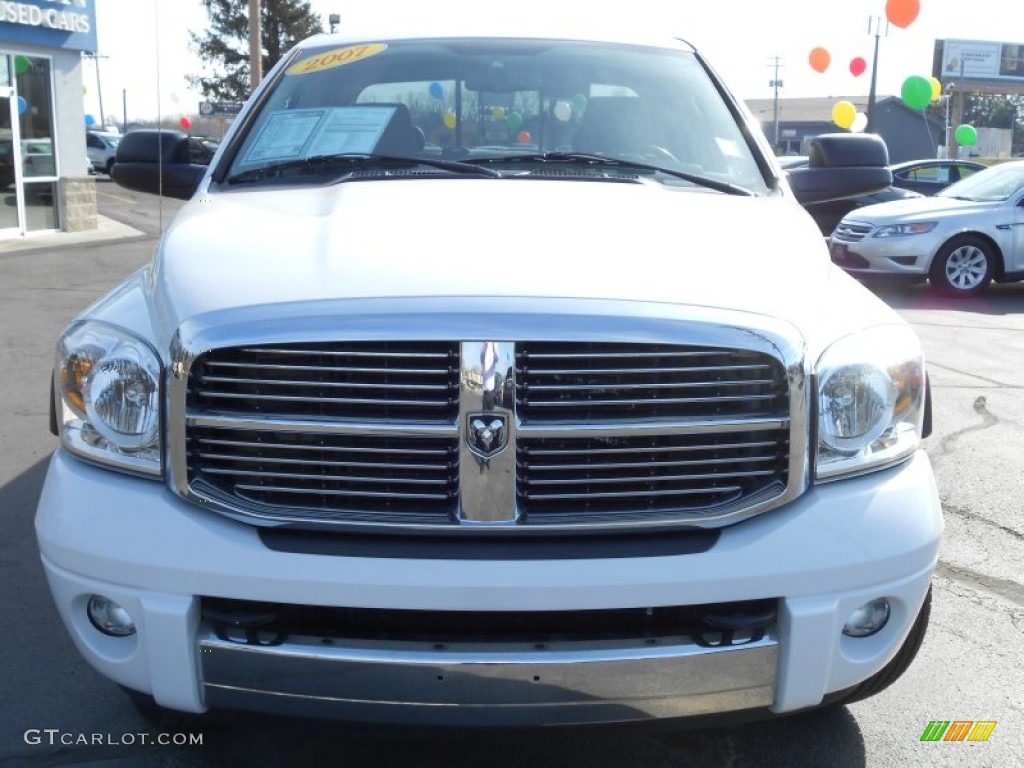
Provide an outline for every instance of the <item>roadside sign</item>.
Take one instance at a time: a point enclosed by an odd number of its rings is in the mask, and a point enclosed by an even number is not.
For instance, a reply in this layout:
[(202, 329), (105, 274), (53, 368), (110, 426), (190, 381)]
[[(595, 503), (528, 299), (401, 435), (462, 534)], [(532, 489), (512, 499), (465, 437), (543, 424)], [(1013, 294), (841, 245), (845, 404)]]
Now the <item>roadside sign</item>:
[(236, 116), (241, 111), (243, 104), (239, 102), (208, 102), (204, 101), (199, 103), (199, 114), (203, 116), (214, 117)]

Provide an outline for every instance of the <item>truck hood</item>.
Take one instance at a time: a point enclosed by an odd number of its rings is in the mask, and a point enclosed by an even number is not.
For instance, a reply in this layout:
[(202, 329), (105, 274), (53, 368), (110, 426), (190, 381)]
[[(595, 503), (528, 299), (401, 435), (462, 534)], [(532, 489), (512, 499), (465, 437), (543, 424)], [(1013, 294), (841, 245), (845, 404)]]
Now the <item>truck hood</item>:
[(152, 284), (156, 325), (168, 332), (185, 320), (207, 312), (260, 304), (354, 298), (491, 297), (586, 298), (694, 305), (745, 310), (786, 320), (804, 329), (822, 316), (821, 308), (835, 302), (828, 285), (848, 279), (832, 267), (823, 239), (807, 213), (784, 196), (749, 198), (645, 182), (460, 179), (402, 179), (350, 182), (331, 186), (200, 193), (181, 210), (167, 231), (155, 263)]

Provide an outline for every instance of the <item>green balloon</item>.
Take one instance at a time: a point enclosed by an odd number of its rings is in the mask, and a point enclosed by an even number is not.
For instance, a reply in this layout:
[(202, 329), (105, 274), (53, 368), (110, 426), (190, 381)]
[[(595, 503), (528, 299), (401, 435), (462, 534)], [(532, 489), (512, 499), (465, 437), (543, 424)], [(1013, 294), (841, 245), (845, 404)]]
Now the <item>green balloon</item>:
[(921, 76), (910, 76), (903, 83), (901, 91), (901, 97), (905, 104), (910, 108), (919, 111), (923, 111), (928, 106), (931, 101), (932, 93), (932, 85), (929, 79)]
[(514, 111), (508, 113), (506, 117), (506, 122), (509, 128), (514, 131), (519, 129), (523, 123), (523, 119), (520, 113)]
[(978, 136), (977, 131), (974, 126), (967, 124), (960, 124), (955, 131), (955, 138), (958, 145), (965, 146), (972, 146), (976, 144)]
[(15, 73), (19, 75), (24, 74), (30, 69), (30, 62), (27, 57), (18, 55), (20, 56), (15, 56)]

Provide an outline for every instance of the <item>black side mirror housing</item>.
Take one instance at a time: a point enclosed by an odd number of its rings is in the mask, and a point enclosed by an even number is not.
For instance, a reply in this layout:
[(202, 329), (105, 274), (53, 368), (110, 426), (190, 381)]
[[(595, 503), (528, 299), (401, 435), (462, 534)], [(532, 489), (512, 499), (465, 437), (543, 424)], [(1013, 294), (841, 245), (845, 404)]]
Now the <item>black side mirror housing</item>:
[(876, 135), (848, 134), (825, 134), (810, 140), (808, 167), (794, 169), (788, 172), (789, 185), (797, 200), (803, 205), (840, 199), (868, 194), (882, 190), (891, 185), (892, 181), (887, 148), (883, 140)]
[(188, 136), (178, 130), (135, 130), (124, 135), (119, 143), (115, 163), (110, 177), (119, 185), (128, 189), (187, 200), (193, 196), (207, 170), (207, 166), (192, 164), (190, 154)]

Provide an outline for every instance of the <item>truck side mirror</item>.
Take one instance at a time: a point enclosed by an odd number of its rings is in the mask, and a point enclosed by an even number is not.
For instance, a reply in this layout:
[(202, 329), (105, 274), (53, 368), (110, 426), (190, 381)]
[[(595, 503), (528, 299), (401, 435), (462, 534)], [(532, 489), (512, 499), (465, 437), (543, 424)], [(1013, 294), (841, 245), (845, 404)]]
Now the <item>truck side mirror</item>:
[(825, 134), (810, 140), (808, 167), (794, 169), (788, 172), (789, 185), (796, 199), (803, 205), (834, 200), (877, 192), (891, 185), (892, 175), (888, 167), (889, 159), (886, 145), (880, 137), (873, 135), (847, 134)]
[(124, 135), (118, 146), (116, 161), (112, 169), (111, 177), (117, 184), (128, 189), (187, 200), (193, 196), (207, 170), (207, 166), (192, 164), (188, 136), (178, 130), (135, 130)]

